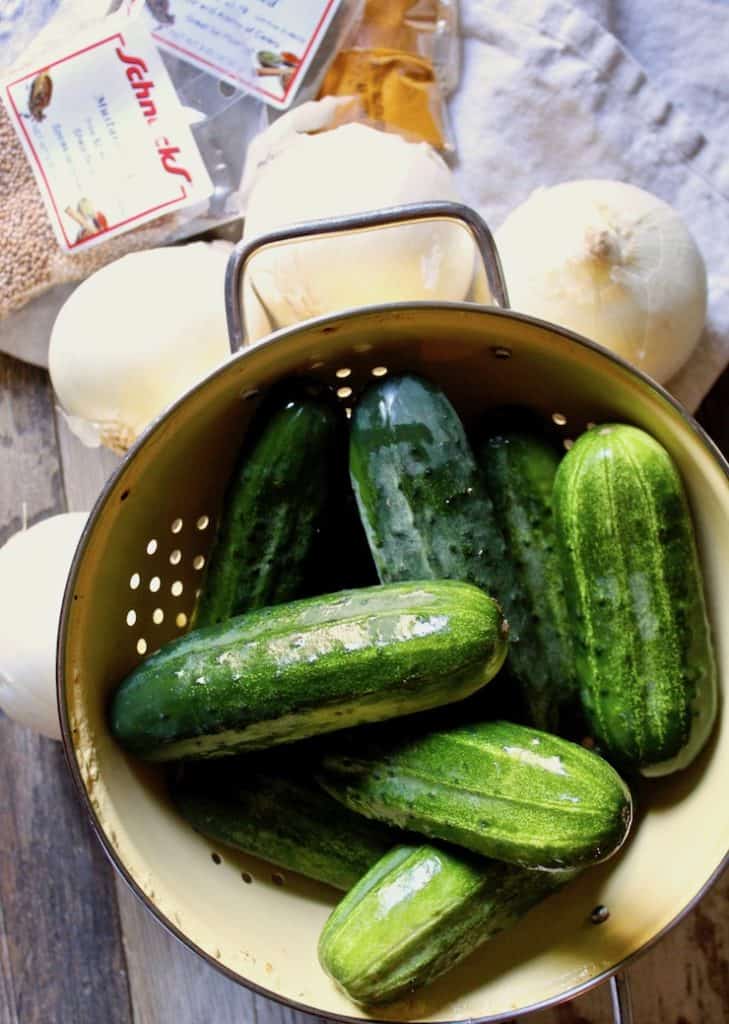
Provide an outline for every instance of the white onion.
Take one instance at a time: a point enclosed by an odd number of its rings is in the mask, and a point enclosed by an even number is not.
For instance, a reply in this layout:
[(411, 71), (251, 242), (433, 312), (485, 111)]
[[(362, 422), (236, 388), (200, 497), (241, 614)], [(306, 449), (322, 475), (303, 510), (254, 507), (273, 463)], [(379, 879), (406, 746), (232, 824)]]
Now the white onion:
[(129, 254), (95, 272), (72, 293), (57, 315), (49, 344), (49, 367), (52, 383), (72, 430), (88, 445), (102, 444), (122, 454), (149, 423), (185, 391), (228, 357), (229, 349), (224, 304), (224, 277), (230, 245), (194, 243), (182, 246), (153, 249)]
[[(250, 263), (243, 299), (249, 340), (256, 340), (268, 330), (353, 306), (404, 300), (463, 300), (468, 292), (474, 268), (474, 247), (468, 232), (452, 223), (429, 222), (285, 245), (263, 252)], [(314, 134), (293, 133), (261, 163), (247, 186), (250, 190), (245, 222), (246, 240), (294, 223), (431, 200), (455, 200), (459, 197), (449, 168), (428, 144), (405, 142), (401, 137), (358, 124), (350, 124)], [(266, 317), (250, 285), (251, 280), (262, 301)]]
[(706, 318), (707, 291), (706, 274), (702, 257), (683, 220), (671, 206), (644, 190), (618, 181), (581, 179), (538, 190), (512, 212), (495, 235), (513, 308), (570, 328), (607, 347), (663, 383), (683, 365), (698, 341)]
[(62, 599), (73, 556), (87, 518), (87, 513), (65, 513), (48, 518), (12, 536), (0, 550), (0, 620), (3, 624), (0, 638), (0, 707), (11, 718), (53, 739), (60, 739), (55, 683), (56, 643)]

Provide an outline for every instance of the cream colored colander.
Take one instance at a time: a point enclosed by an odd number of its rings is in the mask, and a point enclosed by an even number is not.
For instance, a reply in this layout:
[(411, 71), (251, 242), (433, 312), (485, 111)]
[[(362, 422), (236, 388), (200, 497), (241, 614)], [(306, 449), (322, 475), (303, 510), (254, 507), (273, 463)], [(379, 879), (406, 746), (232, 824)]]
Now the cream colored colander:
[[(317, 964), (317, 936), (339, 895), (328, 888), (208, 842), (177, 816), (167, 799), (161, 769), (129, 759), (111, 739), (106, 709), (114, 687), (143, 657), (187, 628), (230, 468), (261, 396), (280, 378), (307, 373), (330, 383), (347, 406), (374, 376), (405, 370), (426, 376), (442, 386), (468, 425), (493, 405), (528, 404), (551, 418), (562, 429), (566, 445), (593, 421), (623, 420), (648, 430), (670, 451), (684, 478), (696, 523), (721, 679), (729, 679), (729, 467), (693, 419), (658, 386), (595, 344), (549, 324), (505, 310), (466, 303), (401, 303), (348, 311), (279, 331), (268, 340), (237, 355), (185, 395), (150, 427), (117, 470), (92, 512), (69, 577), (59, 633), (58, 686), (65, 747), (74, 777), (100, 838), (115, 865), (153, 913), (184, 942), (236, 980), (295, 1007), (326, 1016), (361, 1020), (364, 1014), (339, 993)], [(729, 765), (729, 733), (725, 702), (710, 746), (688, 771), (644, 785), (637, 795), (642, 814), (631, 840), (617, 858), (589, 871), (427, 989), (377, 1014), (381, 1019), (451, 1021), (503, 1019), (571, 997), (606, 978), (672, 926), (720, 872), (729, 848), (729, 813), (725, 796)], [(374, 228), (390, 220), (452, 218), (472, 232), (484, 259), (491, 294), (506, 307), (506, 293), (488, 230), (470, 210), (440, 204), (299, 229), (294, 234)], [(237, 347), (243, 335), (239, 304), (239, 279), (252, 250), (239, 245), (228, 268), (227, 297), (232, 344)]]

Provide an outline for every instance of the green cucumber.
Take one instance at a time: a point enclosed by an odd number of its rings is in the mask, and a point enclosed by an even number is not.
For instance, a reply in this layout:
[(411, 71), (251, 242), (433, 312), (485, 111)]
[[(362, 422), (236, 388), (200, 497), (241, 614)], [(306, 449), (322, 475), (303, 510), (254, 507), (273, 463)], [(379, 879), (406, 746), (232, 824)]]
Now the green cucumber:
[(413, 846), (400, 845), (385, 855), (346, 895), (328, 918), (318, 943), (319, 960), (324, 970), (353, 1001), (366, 1007), (382, 1004), (410, 994), (457, 964), (473, 950), (519, 920), (527, 911), (574, 876), (574, 872), (536, 872), (429, 845)]
[(470, 582), (501, 600), (508, 584), (504, 571), (506, 543), (495, 521), (493, 508), (458, 415), (442, 391), (422, 378), (409, 375), (385, 378), (366, 391), (354, 410), (350, 446), (350, 474), (361, 517), (381, 582), (415, 579), (458, 579)]
[(331, 403), (313, 387), (297, 382), (277, 391), (263, 409), (252, 431), (252, 442), (246, 445), (226, 492), (223, 512), (192, 624), (201, 627), (219, 623), (244, 612), (304, 596), (312, 553), (332, 496), (332, 465), (342, 423)]
[(419, 711), (461, 699), (485, 684), (499, 670), (506, 653), (508, 628), (495, 602), (474, 586), (451, 581), (428, 581), (351, 590), (262, 609), (179, 637), (143, 662), (123, 681), (112, 700), (111, 723), (113, 734), (130, 753), (152, 760), (219, 756), (301, 739), (314, 734)]
[(276, 761), (246, 758), (232, 762), (208, 762), (186, 765), (181, 779), (173, 784), (172, 793), (175, 804), (182, 815), (197, 831), (214, 840), (264, 859), (276, 865), (344, 890), (349, 889), (398, 839), (398, 833), (385, 826), (353, 813), (325, 793), (298, 763), (282, 766)]
[(716, 670), (692, 521), (681, 479), (667, 451), (646, 432), (628, 425), (606, 423), (581, 435), (564, 459), (556, 476), (554, 495), (555, 516), (576, 639), (576, 665), (584, 711), (600, 748), (619, 765), (651, 775), (665, 775), (688, 765), (707, 741), (716, 715)]
[(502, 722), (485, 722), (438, 731), (404, 735), (402, 729), (373, 730), (364, 740), (353, 736), (324, 752), (315, 776), (331, 795), (358, 813), (513, 864), (545, 869), (580, 867), (606, 859), (617, 851), (626, 838), (632, 819), (631, 793), (611, 766), (599, 756), (571, 742), (528, 727)]
[(557, 733), (576, 696), (571, 622), (568, 614), (552, 509), (552, 490), (561, 456), (554, 446), (534, 431), (508, 426), (491, 429), (478, 448), (478, 458), (507, 548), (505, 557), (514, 576), (519, 600), (508, 600), (513, 591), (507, 588), (504, 594), (504, 609), (511, 627), (509, 665), (519, 685), (528, 722), (540, 729)]

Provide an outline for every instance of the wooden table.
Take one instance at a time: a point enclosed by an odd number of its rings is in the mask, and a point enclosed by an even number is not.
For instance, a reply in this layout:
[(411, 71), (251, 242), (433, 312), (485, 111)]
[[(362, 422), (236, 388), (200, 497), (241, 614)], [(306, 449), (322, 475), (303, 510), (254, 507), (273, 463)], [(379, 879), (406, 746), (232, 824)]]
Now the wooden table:
[[(307, 1018), (236, 986), (168, 935), (115, 875), (93, 834), (73, 790), (60, 745), (37, 736), (0, 716), (0, 901), (0, 1024), (241, 1024), (306, 1023)], [(110, 453), (82, 448), (56, 411), (46, 373), (0, 355), (0, 545), (23, 525), (65, 510), (87, 510), (117, 461)], [(725, 875), (671, 934), (629, 969), (636, 1024), (716, 1024), (729, 1019), (729, 876)], [(607, 990), (604, 986), (573, 1003), (528, 1018), (534, 1024), (607, 1024), (611, 1020)], [(729, 448), (729, 370), (703, 404), (698, 418), (727, 454)]]

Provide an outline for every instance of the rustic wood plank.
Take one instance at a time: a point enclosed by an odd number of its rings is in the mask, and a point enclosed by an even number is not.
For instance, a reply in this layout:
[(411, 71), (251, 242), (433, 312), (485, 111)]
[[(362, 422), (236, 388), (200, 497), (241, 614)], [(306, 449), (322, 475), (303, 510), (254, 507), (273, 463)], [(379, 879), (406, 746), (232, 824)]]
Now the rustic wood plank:
[(72, 433), (62, 412), (56, 406), (55, 413), (56, 431), (63, 475), (68, 511), (90, 511), (95, 501), (109, 477), (121, 462), (121, 458), (104, 447), (88, 448)]
[[(3, 798), (0, 802), (0, 896), (3, 936), (0, 946), (5, 1020), (13, 1024), (52, 1024), (69, 1021), (111, 1021), (122, 1024), (132, 1021), (119, 919), (111, 870), (96, 843), (73, 789), (60, 746), (0, 716), (0, 776), (3, 780)], [(64, 509), (64, 497), (53, 422), (51, 397), (45, 373), (0, 356), (0, 448), (3, 452), (0, 479), (0, 542), (21, 527), (25, 516), (28, 524)]]

